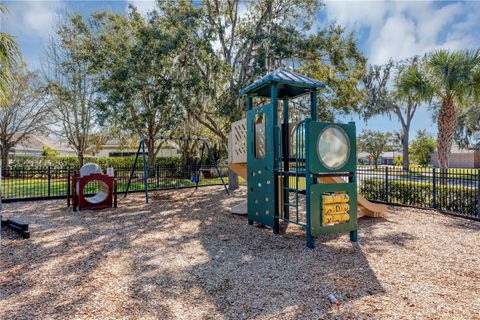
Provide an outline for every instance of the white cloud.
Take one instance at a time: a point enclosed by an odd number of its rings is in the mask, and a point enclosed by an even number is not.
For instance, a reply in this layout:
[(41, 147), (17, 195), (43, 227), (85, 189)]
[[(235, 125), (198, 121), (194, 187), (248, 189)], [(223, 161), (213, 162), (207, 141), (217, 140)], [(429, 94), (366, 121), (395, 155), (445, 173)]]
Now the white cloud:
[(148, 12), (149, 12), (156, 8), (156, 4), (154, 0), (129, 0), (127, 3), (127, 8), (129, 4), (130, 4), (136, 7), (139, 13), (143, 15), (141, 16), (146, 16)]
[(59, 6), (55, 5), (53, 6), (48, 4), (36, 2), (27, 2), (28, 4), (22, 18), (24, 25), (43, 37), (47, 37), (51, 34), (53, 29), (59, 18), (57, 10)]
[(334, 19), (341, 25), (350, 28), (355, 28), (365, 26), (376, 26), (380, 25), (386, 13), (386, 5), (381, 2), (350, 1), (326, 1), (326, 10), (330, 20)]
[(404, 58), (409, 56), (416, 46), (415, 28), (415, 23), (404, 16), (398, 15), (400, 16), (393, 16), (387, 19), (375, 38), (372, 43), (373, 50), (370, 53), (370, 60), (374, 63), (378, 63), (383, 62), (391, 56), (395, 55), (395, 58)]
[(44, 39), (49, 37), (54, 32), (54, 28), (59, 21), (65, 7), (63, 1), (20, 1), (16, 2), (10, 1), (6, 1), (6, 4), (9, 9), (9, 13), (2, 20), (2, 24), (5, 23), (10, 29), (15, 31), (15, 35), (24, 35), (37, 36)]
[(427, 1), (326, 1), (328, 20), (335, 20), (340, 24), (359, 33), (364, 32), (368, 33), (365, 44), (366, 54), (371, 63), (384, 63), (390, 59), (401, 59), (417, 55), (421, 55), (435, 48), (459, 49), (461, 48), (480, 47), (480, 37), (475, 38), (473, 30), (478, 29), (480, 18), (479, 4), (474, 2), (467, 2), (455, 3)]

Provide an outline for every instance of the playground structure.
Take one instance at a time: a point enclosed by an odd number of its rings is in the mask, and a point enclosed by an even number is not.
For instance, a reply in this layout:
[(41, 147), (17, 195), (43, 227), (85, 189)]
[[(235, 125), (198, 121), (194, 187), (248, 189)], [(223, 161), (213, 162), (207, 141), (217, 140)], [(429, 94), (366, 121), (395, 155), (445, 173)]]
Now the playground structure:
[[(108, 208), (117, 207), (116, 179), (112, 168), (108, 168), (106, 174), (103, 173), (101, 168), (96, 163), (87, 163), (78, 171), (74, 173), (73, 177), (68, 176), (67, 195), (67, 206), (70, 207), (71, 199), (73, 204), (73, 211), (82, 210), (103, 209)], [(93, 194), (88, 194), (93, 192)]]
[(222, 183), (228, 196), (229, 193), (228, 188), (224, 180), (218, 165), (213, 156), (212, 151), (208, 143), (205, 139), (194, 137), (181, 137), (159, 136), (142, 136), (139, 143), (134, 162), (132, 166), (124, 197), (127, 197), (137, 165), (138, 159), (141, 153), (142, 157), (143, 183), (144, 185), (145, 201), (147, 205), (149, 202), (149, 184), (147, 168), (147, 161), (145, 147), (145, 140), (186, 141), (195, 141), (202, 144), (201, 154), (199, 162), (195, 167), (194, 173), (190, 180), (195, 184), (195, 190), (197, 190), (200, 182), (200, 174), (204, 160), (205, 152), (210, 159)]
[[(229, 168), (247, 180), (247, 204), (233, 209), (238, 213), (247, 212), (249, 224), (258, 223), (272, 228), (274, 233), (279, 233), (279, 221), (300, 225), (306, 229), (306, 240), (308, 248), (314, 248), (314, 238), (320, 234), (342, 232), (349, 232), (351, 241), (357, 241), (357, 205), (359, 215), (380, 216), (387, 210), (386, 206), (371, 203), (357, 194), (356, 179), (356, 136), (354, 123), (342, 124), (317, 121), (317, 90), (326, 87), (323, 83), (283, 68), (278, 68), (240, 91), (246, 98), (247, 118), (233, 123), (229, 139)], [(310, 117), (298, 122), (289, 121), (289, 100), (306, 95), (310, 95)], [(269, 103), (253, 108), (253, 97), (265, 100), (270, 99)], [(282, 99), (282, 111), (279, 110), (279, 99)]]

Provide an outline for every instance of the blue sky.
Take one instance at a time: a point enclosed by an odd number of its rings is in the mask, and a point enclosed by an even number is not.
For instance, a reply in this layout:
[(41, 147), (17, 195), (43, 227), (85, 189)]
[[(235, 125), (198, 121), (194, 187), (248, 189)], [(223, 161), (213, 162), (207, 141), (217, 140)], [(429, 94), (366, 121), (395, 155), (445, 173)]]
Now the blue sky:
[[(385, 63), (389, 58), (400, 59), (422, 54), (436, 48), (460, 49), (467, 48), (480, 48), (480, 2), (468, 1), (357, 1), (326, 1), (326, 5), (318, 15), (315, 28), (319, 28), (335, 21), (356, 33), (360, 47), (371, 63)], [(24, 1), (4, 1), (10, 9), (10, 15), (1, 17), (0, 26), (2, 31), (14, 35), (19, 44), (29, 68), (34, 69), (40, 68), (44, 49), (55, 27), (68, 12), (78, 12), (87, 16), (93, 11), (101, 9), (109, 9), (115, 12), (125, 12), (129, 3), (133, 3), (143, 14), (154, 7), (154, 1), (145, 0), (127, 1)], [(401, 127), (395, 117), (375, 117), (366, 124), (355, 115), (341, 119), (347, 121), (353, 120), (357, 122), (358, 132), (367, 129), (386, 131), (397, 130)], [(430, 111), (425, 107), (419, 110), (412, 124), (412, 133), (419, 129), (426, 129), (434, 135), (437, 130)]]

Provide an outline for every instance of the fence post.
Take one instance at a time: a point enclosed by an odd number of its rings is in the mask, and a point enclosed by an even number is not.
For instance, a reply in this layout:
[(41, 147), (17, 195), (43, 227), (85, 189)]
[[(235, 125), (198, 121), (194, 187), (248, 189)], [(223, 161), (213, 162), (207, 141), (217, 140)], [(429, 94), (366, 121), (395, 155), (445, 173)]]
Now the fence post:
[(70, 205), (71, 195), (70, 191), (71, 183), (71, 173), (69, 168), (67, 171), (67, 187), (66, 191), (67, 201), (67, 206), (69, 209)]
[(114, 170), (113, 185), (113, 193), (114, 199), (113, 207), (116, 208), (117, 208), (117, 170)]
[(47, 169), (47, 178), (48, 182), (47, 185), (48, 193), (48, 197), (52, 196), (51, 195), (51, 169), (50, 164)]
[(436, 170), (434, 166), (432, 169), (432, 181), (433, 187), (432, 185), (433, 191), (432, 189), (433, 196), (433, 200), (432, 207), (435, 209), (437, 209), (437, 195)]
[(386, 167), (385, 168), (385, 184), (386, 182), (385, 189), (385, 202), (387, 202), (388, 204), (389, 198), (388, 196), (389, 192), (389, 186), (388, 182), (389, 174), (388, 166)]
[(479, 217), (480, 217), (480, 170), (477, 174), (477, 209), (476, 216)]

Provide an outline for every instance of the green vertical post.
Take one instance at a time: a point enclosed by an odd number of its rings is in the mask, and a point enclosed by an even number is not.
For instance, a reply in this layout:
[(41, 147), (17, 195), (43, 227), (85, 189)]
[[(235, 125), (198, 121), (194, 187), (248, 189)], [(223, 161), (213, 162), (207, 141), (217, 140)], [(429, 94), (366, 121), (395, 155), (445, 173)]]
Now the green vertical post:
[(317, 105), (317, 92), (315, 89), (310, 92), (311, 106), (311, 117), (312, 121), (316, 121), (318, 120)]
[[(252, 110), (253, 105), (252, 100), (253, 100), (251, 96), (247, 96), (246, 99), (246, 108), (247, 112), (251, 110)], [(253, 225), (253, 220), (249, 218), (248, 220), (248, 224), (251, 225)], [(249, 133), (247, 130), (247, 135), (252, 135), (254, 134), (253, 132)], [(249, 177), (247, 175), (247, 184), (248, 182)], [(247, 140), (248, 142), (248, 137)]]
[(289, 194), (290, 196), (289, 187), (289, 176), (286, 176), (285, 173), (289, 172), (290, 145), (289, 136), (289, 121), (288, 98), (284, 96), (283, 101), (283, 119), (282, 136), (283, 144), (282, 142), (283, 152), (283, 185), (283, 200), (284, 204), (283, 209), (283, 216), (285, 220), (289, 220)]
[[(358, 231), (356, 230), (351, 230), (350, 233), (350, 238), (351, 242), (357, 242), (358, 240)], [(356, 174), (354, 173), (351, 175), (350, 175), (348, 179), (349, 183), (355, 183), (356, 185)]]
[[(278, 184), (279, 158), (280, 158), (278, 132), (279, 134), (278, 119), (278, 90), (277, 83), (273, 82), (271, 85), (271, 101), (273, 112), (272, 120), (273, 120), (272, 126), (273, 128), (273, 150), (266, 150), (266, 152), (273, 151), (274, 163), (274, 192), (275, 196), (274, 207), (274, 219), (273, 232), (278, 235), (279, 231), (279, 182)], [(268, 132), (264, 133), (268, 135)], [(266, 136), (265, 139), (266, 142)]]
[[(351, 242), (357, 242), (358, 240), (358, 230), (356, 229), (351, 231), (350, 232), (350, 238)], [(354, 183), (356, 186), (357, 181), (356, 176), (356, 171), (349, 176), (348, 180), (350, 183)], [(351, 122), (348, 123), (351, 124), (355, 125), (355, 122)], [(357, 192), (357, 188), (355, 185), (355, 189)], [(356, 131), (354, 135), (355, 137), (356, 135)], [(355, 152), (356, 154), (356, 149)]]
[[(313, 249), (315, 246), (315, 241), (311, 233), (311, 212), (310, 208), (311, 196), (311, 185), (316, 182), (313, 181), (310, 170), (310, 152), (308, 146), (305, 153), (305, 165), (306, 187), (306, 222), (307, 226), (306, 231), (306, 241), (307, 247)], [(317, 92), (314, 88), (310, 93), (311, 107), (311, 121), (318, 121), (317, 106)], [(309, 120), (305, 124), (305, 143), (309, 144), (310, 134), (309, 130), (310, 124)]]
[(252, 100), (253, 100), (251, 96), (247, 96), (246, 99), (246, 107), (247, 111), (251, 110), (253, 106)]
[[(306, 243), (307, 247), (313, 249), (315, 246), (315, 241), (311, 233), (311, 212), (310, 208), (311, 198), (311, 186), (313, 182), (312, 177), (310, 170), (310, 148), (306, 146), (305, 155), (305, 167), (306, 189)], [(307, 120), (305, 123), (305, 143), (308, 145), (310, 137), (310, 121)]]

